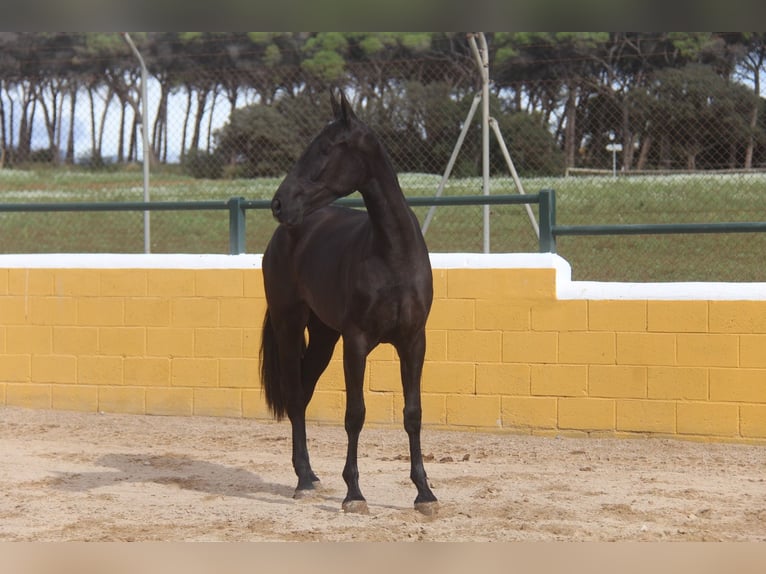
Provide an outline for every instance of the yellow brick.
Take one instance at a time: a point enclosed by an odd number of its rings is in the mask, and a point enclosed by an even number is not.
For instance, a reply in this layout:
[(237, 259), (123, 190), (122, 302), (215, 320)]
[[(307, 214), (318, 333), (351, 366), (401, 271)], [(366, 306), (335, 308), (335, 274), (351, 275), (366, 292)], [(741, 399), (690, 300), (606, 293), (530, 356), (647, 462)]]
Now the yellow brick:
[[(0, 405), (6, 406), (6, 383), (0, 383)], [(1, 272), (0, 275), (2, 275)]]
[(7, 406), (15, 406), (28, 408), (47, 409), (51, 409), (51, 385), (47, 384), (24, 384), (8, 383), (6, 386), (6, 399), (5, 401)]
[(29, 318), (28, 299), (24, 297), (12, 296), (4, 296), (0, 298), (0, 320), (5, 325), (22, 324), (26, 324)]
[(170, 297), (189, 297), (194, 295), (194, 270), (170, 269), (152, 269), (147, 271), (147, 295), (151, 296)]
[(98, 409), (98, 387), (92, 386), (72, 385), (62, 386), (54, 385), (52, 389), (51, 404), (53, 409), (81, 411), (88, 412), (96, 412)]
[(81, 298), (77, 300), (78, 318), (78, 324), (84, 326), (111, 326), (122, 325), (124, 322), (124, 303), (122, 299), (118, 298)]
[(145, 393), (146, 409), (146, 413), (150, 415), (155, 415), (188, 416), (193, 414), (194, 393), (192, 389), (171, 388), (162, 387), (158, 388), (148, 388)]
[(631, 400), (618, 400), (616, 414), (618, 431), (634, 432), (671, 433), (676, 433), (676, 403), (668, 401)]
[(125, 324), (139, 326), (166, 326), (170, 324), (170, 300), (165, 298), (132, 298), (125, 301)]
[(631, 332), (642, 332), (647, 330), (647, 303), (643, 301), (600, 300), (588, 301), (588, 329), (596, 331)]
[(503, 332), (503, 362), (532, 363), (556, 363), (558, 355), (558, 337), (556, 332)]
[(366, 417), (366, 421), (371, 423), (386, 424), (390, 424), (394, 422), (394, 413), (393, 406), (394, 402), (392, 393), (381, 393), (371, 392), (365, 394)]
[(680, 332), (705, 333), (708, 328), (708, 301), (649, 301), (647, 305), (648, 321), (648, 331), (680, 333)]
[(447, 282), (448, 274), (446, 269), (432, 269), (433, 281), (433, 295), (434, 299), (447, 297)]
[(710, 332), (731, 333), (766, 333), (766, 301), (710, 301), (709, 306), (709, 328)]
[(194, 415), (199, 416), (209, 416), (242, 417), (242, 408), (241, 391), (237, 389), (194, 389)]
[(243, 417), (264, 420), (271, 420), (273, 417), (266, 404), (262, 391), (248, 390), (242, 390), (242, 399)]
[[(442, 363), (426, 363), (424, 366), (421, 385), (423, 392), (434, 393), (475, 393), (475, 366), (471, 363), (447, 362)], [(398, 389), (401, 393), (402, 386), (400, 381)]]
[(182, 357), (189, 357), (193, 356), (194, 350), (194, 330), (190, 327), (179, 328), (149, 327), (146, 332), (146, 353), (151, 356)]
[(530, 303), (518, 302), (512, 302), (505, 300), (479, 300), (475, 302), (476, 329), (488, 330), (521, 331), (530, 330), (531, 320), (531, 307)]
[(219, 386), (223, 387), (246, 388), (260, 388), (260, 377), (259, 362), (255, 359), (247, 359), (237, 358), (235, 359), (221, 359), (219, 362)]
[(91, 356), (79, 356), (77, 359), (77, 382), (81, 384), (104, 385), (117, 385), (122, 384), (123, 378), (123, 359), (119, 357)]
[(528, 365), (512, 364), (477, 364), (476, 369), (476, 394), (518, 395), (530, 395), (530, 369)]
[(473, 329), (475, 325), (475, 302), (470, 299), (436, 299), (433, 303), (427, 324), (427, 329), (432, 330), (456, 330), (458, 329), (469, 330)]
[(372, 350), (368, 355), (367, 360), (370, 361), (396, 361), (398, 364), (398, 355), (394, 347), (389, 344), (380, 344)]
[(0, 269), (0, 295), (7, 295), (9, 287), (9, 269)]
[(629, 365), (674, 365), (676, 360), (675, 353), (676, 336), (672, 334), (656, 333), (617, 333), (616, 344), (616, 358), (618, 364)]
[(194, 358), (175, 358), (172, 360), (171, 373), (171, 385), (176, 386), (201, 387), (214, 387), (218, 386), (218, 362), (216, 359)]
[(233, 298), (224, 298), (220, 300), (220, 326), (227, 327), (246, 327), (261, 328), (264, 316), (266, 309), (266, 301), (262, 299), (237, 297)]
[(13, 295), (15, 294), (28, 296), (37, 295), (45, 296), (54, 294), (55, 282), (55, 275), (52, 269), (18, 269), (8, 269), (8, 292)]
[(677, 339), (677, 360), (679, 365), (694, 366), (715, 366), (722, 367), (738, 365), (739, 351), (739, 340), (736, 335), (718, 334), (678, 334)]
[(426, 334), (426, 350), (425, 361), (445, 361), (447, 358), (447, 331), (442, 330), (440, 331), (428, 331)]
[(195, 355), (199, 357), (241, 357), (243, 350), (243, 334), (241, 329), (233, 328), (200, 328), (195, 330)]
[(219, 302), (215, 299), (193, 298), (176, 298), (171, 301), (171, 325), (177, 327), (213, 327), (218, 325), (219, 317)]
[(146, 414), (146, 393), (145, 389), (138, 387), (125, 387), (103, 386), (98, 388), (98, 410), (102, 412), (122, 413), (131, 414)]
[(579, 300), (568, 300), (562, 301), (558, 300), (548, 303), (535, 305), (531, 309), (531, 328), (536, 331), (582, 331), (587, 329), (587, 301)]
[(55, 353), (76, 355), (85, 354), (97, 354), (99, 346), (99, 332), (97, 327), (72, 327), (58, 326), (53, 328), (53, 349)]
[(500, 397), (492, 396), (460, 395), (448, 395), (446, 401), (447, 423), (451, 425), (478, 427), (498, 428), (502, 425), (501, 402)]
[(530, 375), (532, 395), (563, 396), (585, 396), (587, 392), (587, 367), (579, 365), (532, 365)]
[(147, 385), (156, 386), (167, 386), (170, 382), (170, 360), (163, 358), (127, 357), (124, 362), (124, 383), (128, 385), (143, 386)]
[[(345, 390), (345, 379), (342, 359), (331, 360), (324, 372), (321, 374), (318, 385), (324, 390)], [(372, 364), (380, 364), (378, 363), (372, 363), (368, 365), (365, 374), (365, 382), (371, 380)], [(399, 382), (397, 369), (397, 375), (392, 378), (390, 382), (394, 384)], [(398, 361), (396, 364), (398, 370)]]
[(559, 333), (558, 345), (559, 361), (563, 363), (586, 364), (614, 364), (616, 357), (615, 334), (606, 332), (565, 332)]
[(243, 335), (243, 357), (259, 357), (261, 341), (261, 327), (257, 328), (246, 328), (242, 329)]
[[(398, 362), (389, 361), (385, 362), (373, 362), (368, 365), (368, 370), (370, 374), (370, 381), (369, 386), (370, 390), (377, 392), (402, 392), (402, 385), (400, 375), (400, 367)], [(332, 361), (326, 372), (328, 374), (322, 377), (323, 389), (325, 386), (325, 380), (329, 381), (333, 381), (332, 388), (338, 390), (345, 390), (342, 362), (338, 361)], [(343, 383), (340, 386), (336, 383)]]
[(6, 351), (6, 328), (0, 325), (0, 353), (5, 353)]
[(344, 420), (345, 408), (345, 393), (340, 391), (328, 391), (316, 390), (306, 412), (307, 419), (313, 421), (339, 423)]
[(244, 292), (243, 289), (243, 279), (242, 270), (238, 269), (206, 269), (202, 270), (196, 270), (194, 275), (195, 281), (195, 295), (202, 297), (242, 297)]
[(53, 347), (52, 342), (52, 328), (45, 326), (11, 325), (6, 328), (6, 348), (9, 353), (29, 353), (33, 354), (50, 353)]
[(750, 438), (766, 438), (766, 405), (742, 405), (740, 408), (740, 428), (742, 436)]
[(146, 270), (138, 269), (104, 269), (99, 272), (100, 286), (100, 295), (110, 297), (116, 296), (137, 297), (145, 296), (147, 292)]
[(0, 357), (0, 381), (7, 382), (24, 382), (30, 380), (31, 370), (31, 355), (27, 354), (5, 354)]
[(244, 296), (261, 299), (265, 299), (265, 294), (263, 282), (263, 276), (260, 269), (248, 269), (243, 271), (243, 280)]
[(599, 365), (591, 365), (588, 371), (588, 395), (592, 397), (613, 398), (643, 398), (647, 396), (647, 368), (639, 366)]
[(464, 298), (489, 299), (554, 299), (556, 291), (555, 284), (555, 269), (448, 269), (447, 274), (447, 289), (448, 297), (458, 299)]
[(77, 306), (75, 298), (67, 297), (35, 297), (30, 299), (29, 306), (30, 311), (31, 323), (38, 325), (75, 325), (77, 322)]
[(97, 297), (99, 294), (100, 283), (99, 280), (99, 270), (95, 269), (56, 269), (54, 272), (54, 291), (57, 296)]
[(615, 404), (614, 400), (586, 398), (560, 398), (558, 402), (558, 427), (562, 429), (572, 429), (588, 431), (605, 430), (615, 430)]
[[(445, 425), (447, 421), (446, 400), (448, 395), (423, 393), (421, 396), (422, 420), (422, 425)], [(403, 424), (403, 415), (404, 401), (402, 393), (393, 395), (395, 419), (396, 423)]]
[(498, 331), (447, 331), (447, 358), (451, 361), (480, 362), (500, 362), (502, 358), (502, 332)]
[(141, 357), (145, 354), (146, 348), (146, 336), (145, 329), (141, 327), (103, 327), (99, 329), (99, 352), (104, 355), (116, 355), (128, 357)]
[(739, 342), (740, 348), (740, 366), (753, 368), (762, 367), (766, 367), (766, 335), (742, 335)]
[(32, 358), (31, 372), (32, 380), (38, 383), (76, 383), (77, 361), (76, 357), (67, 355), (33, 355)]
[(682, 402), (677, 404), (677, 432), (681, 434), (700, 435), (718, 437), (729, 437), (736, 436), (739, 432), (738, 405), (727, 403)]
[(551, 429), (557, 427), (557, 399), (550, 397), (502, 397), (502, 419), (504, 428), (538, 428)]
[(754, 369), (711, 369), (709, 374), (710, 378), (710, 400), (720, 402), (766, 403), (766, 370)]
[(648, 386), (648, 397), (652, 399), (685, 400), (706, 400), (708, 396), (708, 369), (691, 367), (649, 367), (647, 372)]

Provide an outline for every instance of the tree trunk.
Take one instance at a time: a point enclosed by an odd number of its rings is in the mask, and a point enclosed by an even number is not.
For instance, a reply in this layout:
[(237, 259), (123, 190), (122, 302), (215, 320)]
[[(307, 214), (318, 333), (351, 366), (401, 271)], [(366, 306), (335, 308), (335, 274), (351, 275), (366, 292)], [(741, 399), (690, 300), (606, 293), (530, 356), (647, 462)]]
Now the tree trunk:
[(77, 85), (70, 87), (70, 120), (67, 139), (67, 145), (65, 158), (65, 162), (70, 165), (75, 164), (75, 149), (74, 130), (76, 107), (77, 91)]
[(568, 94), (565, 109), (564, 142), (564, 147), (566, 167), (575, 167), (576, 149), (577, 148), (575, 139), (576, 131), (576, 89), (570, 85), (568, 88)]

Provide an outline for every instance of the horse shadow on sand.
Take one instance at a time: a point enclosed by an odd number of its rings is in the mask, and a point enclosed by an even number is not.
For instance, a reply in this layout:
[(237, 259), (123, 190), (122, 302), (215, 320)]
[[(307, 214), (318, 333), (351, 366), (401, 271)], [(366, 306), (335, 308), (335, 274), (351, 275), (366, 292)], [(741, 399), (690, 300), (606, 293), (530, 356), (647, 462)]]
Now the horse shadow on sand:
[(115, 453), (103, 455), (95, 461), (96, 465), (108, 469), (102, 471), (61, 473), (53, 482), (54, 487), (62, 490), (76, 492), (83, 492), (124, 483), (149, 483), (174, 486), (180, 489), (194, 491), (215, 496), (242, 497), (266, 502), (287, 504), (292, 499), (293, 489), (290, 485), (267, 482), (249, 470), (194, 459), (185, 455), (171, 454), (137, 454)]

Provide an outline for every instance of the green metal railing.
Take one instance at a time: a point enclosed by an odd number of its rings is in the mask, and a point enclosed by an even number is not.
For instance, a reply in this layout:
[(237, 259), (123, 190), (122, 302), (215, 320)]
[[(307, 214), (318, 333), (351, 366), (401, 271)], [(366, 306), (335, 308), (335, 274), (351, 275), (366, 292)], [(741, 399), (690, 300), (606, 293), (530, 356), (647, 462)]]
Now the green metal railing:
[[(766, 222), (690, 223), (666, 224), (576, 225), (556, 225), (556, 196), (554, 190), (546, 189), (536, 194), (516, 195), (412, 197), (406, 199), (411, 206), (447, 206), (539, 204), (539, 253), (556, 253), (556, 238), (562, 236), (693, 234), (766, 232)], [(62, 203), (0, 203), (0, 212), (65, 212), (174, 211), (225, 210), (229, 212), (229, 254), (241, 254), (246, 252), (245, 232), (247, 210), (268, 210), (271, 205), (271, 200), (247, 200), (241, 197), (234, 197), (227, 200), (162, 202), (84, 202)], [(364, 207), (362, 198), (344, 198), (335, 203), (349, 207)]]
[[(102, 202), (36, 203), (0, 203), (0, 212), (28, 212), (32, 213), (55, 212), (117, 212), (172, 211), (227, 210), (229, 214), (229, 254), (241, 254), (246, 252), (246, 210), (267, 210), (271, 208), (271, 200), (247, 200), (241, 197), (234, 197), (227, 200), (159, 202)], [(410, 206), (433, 206), (498, 205), (540, 203), (540, 195), (457, 196), (445, 197), (418, 197), (406, 198)], [(362, 198), (344, 198), (334, 203), (350, 207), (364, 207)]]
[(556, 238), (560, 236), (594, 236), (617, 235), (646, 235), (691, 234), (744, 233), (766, 232), (766, 222), (727, 222), (705, 223), (649, 224), (578, 225), (556, 225), (556, 203), (555, 190), (540, 190), (539, 196), (540, 212), (540, 252), (556, 253)]

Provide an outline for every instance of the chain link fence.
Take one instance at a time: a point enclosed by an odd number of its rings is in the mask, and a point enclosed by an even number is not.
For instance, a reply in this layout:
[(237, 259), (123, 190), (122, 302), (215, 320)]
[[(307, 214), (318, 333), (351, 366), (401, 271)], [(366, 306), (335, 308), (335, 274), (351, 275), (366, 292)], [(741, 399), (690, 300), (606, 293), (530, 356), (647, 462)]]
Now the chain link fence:
[[(514, 79), (507, 69), (491, 86), (490, 110), (528, 194), (548, 187), (557, 191), (559, 225), (591, 224), (762, 221), (766, 210), (766, 130), (762, 100), (747, 82), (724, 78), (709, 66), (694, 65), (657, 71), (632, 89), (619, 91), (597, 77)], [(314, 71), (298, 64), (256, 65), (242, 56), (235, 65), (211, 57), (189, 68), (187, 60), (163, 66), (160, 38), (145, 57), (149, 66), (147, 131), (151, 159), (150, 196), (152, 201), (271, 198), (281, 179), (315, 133), (331, 118), (327, 84)], [(143, 199), (139, 67), (129, 58), (95, 62), (96, 74), (81, 62), (60, 67), (53, 52), (35, 54), (39, 65), (35, 76), (18, 71), (0, 80), (2, 135), (0, 203), (79, 201), (139, 201)], [(345, 64), (334, 85), (344, 87), (359, 116), (376, 130), (389, 151), (406, 196), (434, 196), (481, 85), (480, 74), (468, 49), (438, 59), (422, 57)], [(766, 237), (760, 234), (708, 236), (567, 237), (559, 239), (558, 252), (572, 264), (574, 279), (624, 281), (766, 281)], [(141, 213), (0, 213), (0, 252), (140, 252), (144, 248)], [(167, 212), (151, 214), (152, 252), (228, 252), (228, 222), (226, 212)], [(430, 251), (482, 251), (482, 207), (438, 207), (425, 237)], [(537, 238), (522, 205), (492, 206), (490, 245), (493, 252), (537, 252)], [(481, 195), (481, 113), (475, 114), (443, 191), (444, 195)], [(490, 189), (493, 194), (518, 193), (496, 137), (490, 133)], [(267, 212), (248, 212), (247, 249), (261, 253), (276, 225)], [(418, 207), (415, 211), (422, 222), (429, 208)]]

